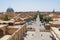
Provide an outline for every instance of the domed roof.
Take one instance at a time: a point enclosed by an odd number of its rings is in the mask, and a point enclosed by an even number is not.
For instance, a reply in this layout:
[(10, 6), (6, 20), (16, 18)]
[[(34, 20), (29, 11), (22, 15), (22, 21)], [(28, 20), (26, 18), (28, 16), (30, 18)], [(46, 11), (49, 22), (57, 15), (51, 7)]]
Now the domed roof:
[(13, 8), (7, 8), (7, 12), (14, 12)]

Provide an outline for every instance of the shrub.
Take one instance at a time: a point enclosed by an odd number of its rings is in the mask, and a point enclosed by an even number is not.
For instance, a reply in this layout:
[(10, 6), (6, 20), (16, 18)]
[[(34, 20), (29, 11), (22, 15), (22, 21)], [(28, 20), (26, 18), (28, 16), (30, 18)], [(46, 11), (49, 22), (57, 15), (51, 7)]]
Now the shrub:
[(7, 14), (4, 14), (3, 20), (6, 21), (10, 20), (9, 19)]

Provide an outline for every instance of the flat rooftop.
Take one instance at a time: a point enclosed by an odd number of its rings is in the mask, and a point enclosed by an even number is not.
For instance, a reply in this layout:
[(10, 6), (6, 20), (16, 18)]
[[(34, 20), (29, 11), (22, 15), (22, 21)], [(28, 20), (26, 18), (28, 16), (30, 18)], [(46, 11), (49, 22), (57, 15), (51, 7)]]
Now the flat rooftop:
[(4, 36), (0, 39), (1, 40), (8, 40), (9, 37), (10, 39), (11, 35), (6, 35)]
[(8, 26), (8, 28), (21, 28), (23, 26), (21, 25), (16, 25), (12, 26)]
[(60, 21), (53, 21), (48, 23), (52, 24), (59, 24), (60, 26)]
[(6, 25), (0, 25), (0, 28), (8, 26)]
[[(24, 26), (22, 25), (18, 25), (10, 26), (4, 25), (0, 25), (0, 29), (1, 28), (3, 33), (4, 33), (6, 34), (2, 34), (0, 35), (1, 37), (0, 40), (8, 40), (8, 38), (10, 38), (13, 34), (14, 33), (19, 29), (20, 29)], [(7, 32), (4, 32), (5, 31)], [(1, 32), (0, 31), (0, 33), (1, 33)], [(7, 33), (8, 33), (8, 34), (7, 35)], [(1, 36), (1, 35), (2, 35), (3, 36)]]

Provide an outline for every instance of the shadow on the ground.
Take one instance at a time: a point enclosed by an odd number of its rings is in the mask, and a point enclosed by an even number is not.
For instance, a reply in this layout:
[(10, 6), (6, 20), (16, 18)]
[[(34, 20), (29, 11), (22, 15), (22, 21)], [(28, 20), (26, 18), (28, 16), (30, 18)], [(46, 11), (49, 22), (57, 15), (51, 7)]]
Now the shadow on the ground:
[(57, 40), (52, 36), (49, 37), (53, 39), (51, 40)]

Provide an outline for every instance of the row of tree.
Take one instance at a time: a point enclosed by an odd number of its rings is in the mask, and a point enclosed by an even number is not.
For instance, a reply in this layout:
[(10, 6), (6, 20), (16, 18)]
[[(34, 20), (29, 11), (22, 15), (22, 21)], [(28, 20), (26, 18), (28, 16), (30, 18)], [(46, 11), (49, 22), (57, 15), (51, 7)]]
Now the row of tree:
[(47, 23), (50, 21), (53, 21), (51, 17), (47, 17), (43, 20)]
[(39, 13), (39, 15), (40, 21), (44, 22), (44, 20), (47, 24), (49, 21), (53, 21), (51, 17), (49, 17), (43, 18), (43, 15)]

